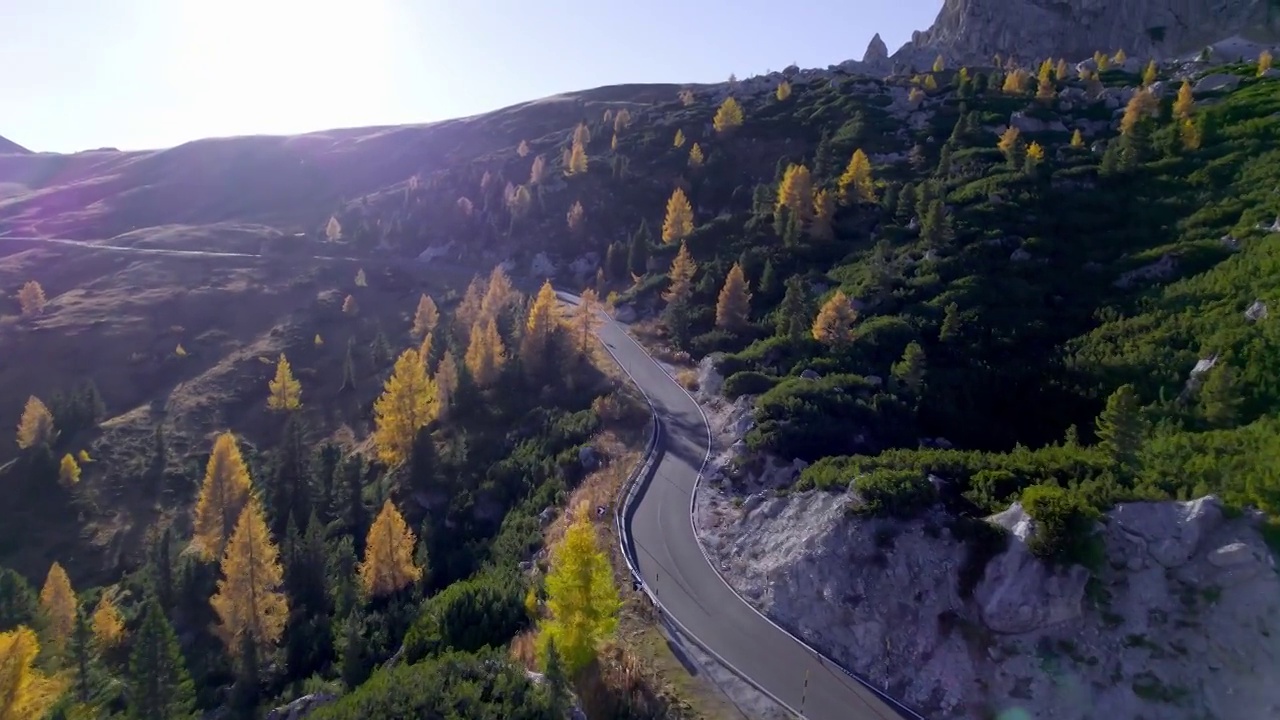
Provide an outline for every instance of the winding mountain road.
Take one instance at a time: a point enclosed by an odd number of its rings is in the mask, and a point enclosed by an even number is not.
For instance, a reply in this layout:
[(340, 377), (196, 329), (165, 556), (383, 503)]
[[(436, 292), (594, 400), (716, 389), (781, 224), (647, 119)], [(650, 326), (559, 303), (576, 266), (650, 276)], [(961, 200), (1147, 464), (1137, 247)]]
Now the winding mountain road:
[(876, 720), (920, 717), (853, 677), (766, 619), (729, 588), (702, 550), (692, 525), (692, 498), (709, 455), (710, 433), (706, 418), (691, 396), (616, 322), (607, 321), (597, 333), (612, 356), (645, 395), (658, 418), (660, 430), (653, 469), (638, 481), (637, 497), (622, 519), (633, 543), (634, 560), (643, 579), (671, 619), (734, 669), (791, 711), (809, 720)]
[[(659, 435), (651, 468), (639, 481), (636, 498), (623, 516), (624, 532), (631, 541), (625, 549), (671, 621), (721, 661), (788, 710), (807, 720), (892, 720), (921, 717), (857, 679), (765, 618), (731, 590), (707, 557), (695, 535), (692, 520), (692, 500), (710, 452), (710, 429), (700, 407), (620, 324), (609, 319), (600, 326), (597, 335), (614, 359), (645, 395), (658, 421)], [(193, 257), (265, 258), (260, 254), (97, 245), (68, 239), (0, 236), (0, 240), (36, 242), (115, 252)], [(369, 258), (315, 257), (319, 260), (369, 262)], [(577, 296), (560, 291), (562, 300), (576, 304)]]

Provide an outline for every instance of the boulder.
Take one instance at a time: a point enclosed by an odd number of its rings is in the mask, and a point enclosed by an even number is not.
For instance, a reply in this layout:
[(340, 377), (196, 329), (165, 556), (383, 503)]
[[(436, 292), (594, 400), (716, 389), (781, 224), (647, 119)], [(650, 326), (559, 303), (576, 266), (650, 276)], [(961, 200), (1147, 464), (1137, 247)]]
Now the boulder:
[(1167, 568), (1179, 567), (1194, 555), (1202, 537), (1216, 529), (1223, 521), (1222, 507), (1216, 497), (1211, 495), (1188, 502), (1145, 502), (1125, 503), (1116, 507), (1110, 516), (1119, 529), (1128, 535), (1145, 543), (1147, 553), (1158, 563)]
[(1215, 73), (1206, 76), (1197, 81), (1193, 88), (1193, 95), (1201, 95), (1225, 90), (1228, 91), (1234, 90), (1239, 84), (1242, 78), (1238, 75), (1231, 74)]
[(283, 706), (278, 707), (270, 711), (266, 716), (266, 720), (299, 720), (307, 716), (316, 709), (335, 701), (338, 696), (325, 693), (316, 693), (303, 696)]

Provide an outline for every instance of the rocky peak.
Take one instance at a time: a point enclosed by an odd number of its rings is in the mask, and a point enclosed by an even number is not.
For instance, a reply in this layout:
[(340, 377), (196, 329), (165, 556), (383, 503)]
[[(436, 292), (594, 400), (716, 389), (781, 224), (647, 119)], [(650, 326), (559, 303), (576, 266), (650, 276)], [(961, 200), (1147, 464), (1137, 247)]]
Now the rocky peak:
[(946, 0), (933, 25), (892, 55), (896, 62), (921, 65), (940, 53), (954, 62), (969, 64), (989, 63), (996, 52), (1028, 63), (1042, 57), (1084, 58), (1099, 50), (1112, 52), (1123, 48), (1130, 56), (1166, 58), (1200, 50), (1207, 45), (1237, 35), (1254, 41), (1269, 42), (1280, 38), (1280, 13), (1273, 18), (1268, 2), (1252, 0)]
[(876, 33), (871, 40), (866, 50), (862, 59), (863, 63), (871, 63), (880, 62), (888, 59), (889, 55), (887, 47), (880, 35)]
[(1, 136), (0, 137), (0, 154), (31, 154), (31, 151)]

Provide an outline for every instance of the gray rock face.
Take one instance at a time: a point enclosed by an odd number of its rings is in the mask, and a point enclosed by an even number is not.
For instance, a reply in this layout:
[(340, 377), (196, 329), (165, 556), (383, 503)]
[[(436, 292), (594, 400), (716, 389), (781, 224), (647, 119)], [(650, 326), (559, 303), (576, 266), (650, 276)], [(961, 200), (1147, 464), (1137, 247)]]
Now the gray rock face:
[(286, 705), (271, 710), (267, 716), (267, 720), (299, 720), (308, 716), (312, 712), (320, 707), (336, 701), (337, 697), (326, 693), (318, 693), (304, 696)]
[(946, 0), (933, 25), (892, 56), (893, 61), (920, 66), (941, 51), (952, 63), (989, 63), (994, 54), (1014, 55), (1025, 62), (1044, 57), (1085, 58), (1100, 50), (1112, 53), (1121, 48), (1132, 58), (1154, 57), (1165, 58), (1193, 51), (1237, 33), (1253, 39), (1273, 40), (1280, 36), (1280, 21), (1268, 17), (1268, 3), (1255, 0), (1030, 0)]
[(870, 42), (861, 61), (867, 63), (875, 63), (882, 62), (888, 59), (889, 55), (888, 50), (886, 45), (878, 33), (876, 33)]

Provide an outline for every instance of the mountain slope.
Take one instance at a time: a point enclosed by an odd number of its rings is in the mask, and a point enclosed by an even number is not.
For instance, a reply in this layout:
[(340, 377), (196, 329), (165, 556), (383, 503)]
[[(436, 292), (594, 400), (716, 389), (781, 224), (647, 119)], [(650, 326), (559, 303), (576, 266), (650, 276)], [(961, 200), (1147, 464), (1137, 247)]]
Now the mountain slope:
[(0, 137), (0, 155), (5, 154), (31, 154), (31, 151), (3, 137)]

